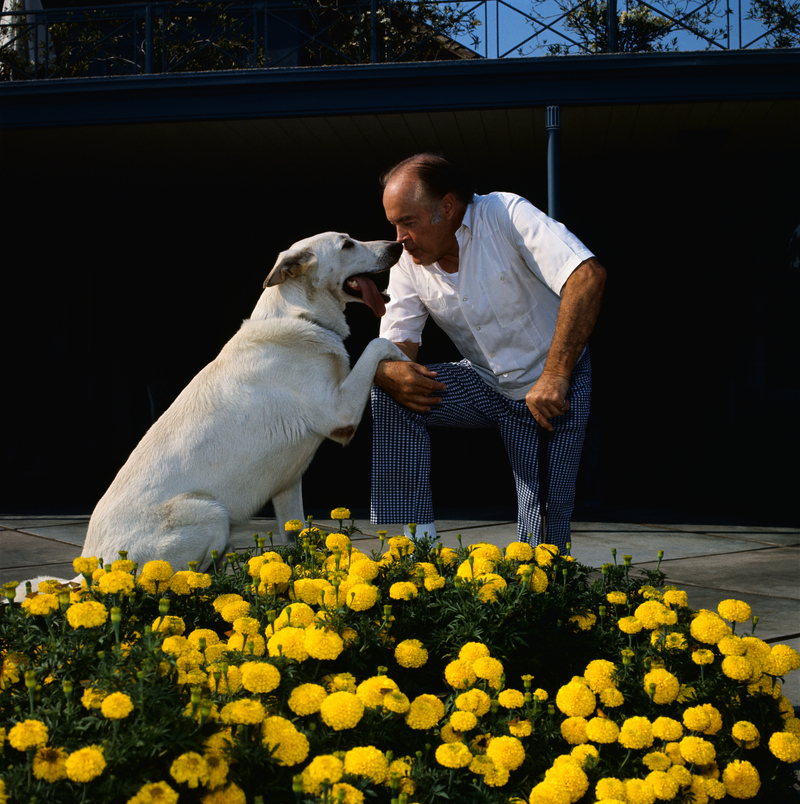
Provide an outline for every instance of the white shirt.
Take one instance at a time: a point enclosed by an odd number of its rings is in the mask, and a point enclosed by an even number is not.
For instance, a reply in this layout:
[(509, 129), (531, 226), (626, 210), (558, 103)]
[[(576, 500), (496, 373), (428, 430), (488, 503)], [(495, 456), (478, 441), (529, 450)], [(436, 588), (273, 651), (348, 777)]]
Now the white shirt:
[(424, 325), (430, 315), (489, 386), (511, 399), (523, 399), (542, 372), (555, 329), (563, 286), (570, 274), (593, 254), (561, 224), (549, 218), (525, 199), (510, 193), (493, 193), (483, 196), (475, 195), (456, 234), (459, 247), (459, 272), (446, 274), (437, 264), (427, 266), (415, 265), (407, 252), (391, 270), (388, 292), (391, 298), (380, 326), (380, 335), (394, 342), (408, 341), (421, 344)]

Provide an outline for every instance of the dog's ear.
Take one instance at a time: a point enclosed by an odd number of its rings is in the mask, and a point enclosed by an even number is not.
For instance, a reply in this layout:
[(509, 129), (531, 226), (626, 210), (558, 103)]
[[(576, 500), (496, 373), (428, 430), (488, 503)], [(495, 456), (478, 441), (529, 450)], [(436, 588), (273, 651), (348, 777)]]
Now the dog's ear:
[(316, 265), (317, 258), (314, 252), (306, 248), (300, 248), (281, 252), (276, 263), (265, 280), (263, 287), (270, 287), (280, 284), (288, 278), (292, 278)]

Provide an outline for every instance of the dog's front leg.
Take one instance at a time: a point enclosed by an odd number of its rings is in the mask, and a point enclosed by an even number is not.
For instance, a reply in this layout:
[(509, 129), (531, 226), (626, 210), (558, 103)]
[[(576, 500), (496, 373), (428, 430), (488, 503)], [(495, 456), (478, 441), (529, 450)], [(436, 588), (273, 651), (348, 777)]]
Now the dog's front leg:
[(344, 445), (351, 440), (360, 421), (367, 403), (378, 365), (383, 359), (396, 360), (408, 360), (407, 356), (393, 343), (383, 338), (376, 338), (370, 342), (345, 380), (339, 385), (336, 403), (333, 409), (337, 425), (329, 432), (327, 437)]
[(294, 539), (293, 534), (285, 530), (285, 523), (291, 520), (298, 520), (303, 523), (305, 518), (302, 495), (302, 483), (299, 479), (295, 484), (273, 496), (272, 501), (277, 521), (277, 528), (283, 535), (285, 543), (291, 543)]

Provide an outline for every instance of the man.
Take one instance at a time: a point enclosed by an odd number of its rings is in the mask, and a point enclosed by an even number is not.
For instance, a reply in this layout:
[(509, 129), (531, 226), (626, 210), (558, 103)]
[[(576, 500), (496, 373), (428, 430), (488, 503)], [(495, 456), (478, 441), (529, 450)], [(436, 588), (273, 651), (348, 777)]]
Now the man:
[[(372, 521), (381, 524), (417, 522), (417, 532), (436, 536), (429, 480), (430, 456), (428, 426), (499, 427), (518, 487), (518, 539), (540, 542), (537, 447), (541, 429), (548, 431), (549, 489), (547, 503), (547, 540), (563, 548), (567, 541), (579, 460), (589, 409), (591, 370), (586, 346), (600, 308), (606, 272), (591, 252), (562, 226), (518, 196), (501, 192), (475, 196), (457, 170), (444, 157), (422, 153), (397, 164), (382, 177), (384, 210), (406, 250), (390, 276), (388, 309), (381, 323), (381, 335), (395, 342), (411, 361), (385, 361), (380, 364), (373, 389), (374, 449), (372, 485)], [(465, 359), (458, 363), (424, 366), (415, 362), (428, 315), (449, 335)]]

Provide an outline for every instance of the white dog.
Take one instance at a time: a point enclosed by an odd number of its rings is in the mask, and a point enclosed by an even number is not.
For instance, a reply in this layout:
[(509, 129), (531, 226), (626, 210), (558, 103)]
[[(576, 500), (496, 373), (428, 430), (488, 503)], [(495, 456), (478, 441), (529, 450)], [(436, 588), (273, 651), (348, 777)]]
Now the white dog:
[(352, 439), (366, 404), (378, 364), (383, 359), (407, 359), (394, 344), (380, 337), (371, 341), (351, 371), (343, 340), (350, 333), (343, 313), (347, 301), (365, 301), (379, 317), (385, 312), (384, 301), (369, 274), (388, 270), (401, 257), (402, 244), (387, 241), (359, 242), (341, 233), (325, 233), (300, 241), (280, 255), (264, 284), (265, 288), (251, 316), (221, 351), (190, 383), (142, 438), (93, 512), (82, 554), (114, 561), (122, 549), (138, 564), (155, 559), (168, 560), (176, 571), (194, 560), (202, 570), (210, 564), (212, 551), (226, 552), (231, 525), (244, 522), (272, 499), (280, 529), (288, 519), (304, 519), (300, 479), (323, 440), (329, 438), (344, 445)]

